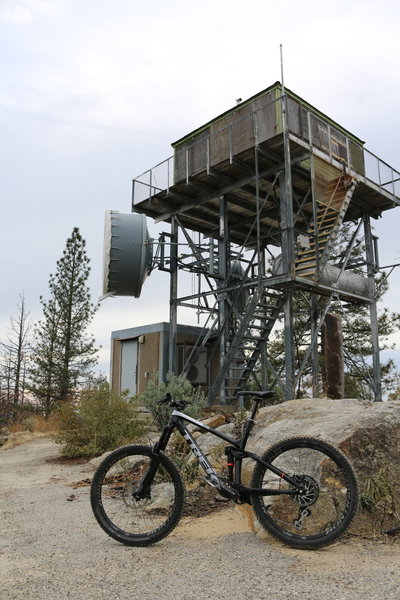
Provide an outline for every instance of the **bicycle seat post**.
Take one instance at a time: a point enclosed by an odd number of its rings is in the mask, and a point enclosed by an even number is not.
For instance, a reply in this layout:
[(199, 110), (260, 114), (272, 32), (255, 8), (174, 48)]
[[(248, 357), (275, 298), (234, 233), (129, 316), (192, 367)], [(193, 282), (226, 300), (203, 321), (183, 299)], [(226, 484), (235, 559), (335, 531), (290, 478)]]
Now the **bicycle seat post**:
[(250, 415), (247, 420), (245, 428), (244, 435), (243, 439), (245, 444), (250, 434), (250, 432), (254, 424), (257, 411), (261, 402), (276, 395), (274, 391), (270, 390), (266, 390), (264, 391), (242, 391), (238, 394), (243, 397), (245, 396), (249, 396), (253, 398), (253, 403), (250, 411)]
[(253, 403), (251, 409), (251, 418), (254, 419), (256, 413), (261, 401), (274, 397), (276, 395), (274, 391), (270, 390), (264, 391), (241, 391), (238, 395), (243, 397), (248, 396), (253, 397)]

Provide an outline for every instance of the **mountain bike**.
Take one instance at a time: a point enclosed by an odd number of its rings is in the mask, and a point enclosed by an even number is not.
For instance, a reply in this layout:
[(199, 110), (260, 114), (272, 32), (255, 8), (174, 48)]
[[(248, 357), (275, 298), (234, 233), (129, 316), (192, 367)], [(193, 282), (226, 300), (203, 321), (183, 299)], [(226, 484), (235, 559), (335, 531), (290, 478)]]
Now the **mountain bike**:
[[(205, 481), (218, 490), (219, 494), (239, 504), (250, 504), (262, 526), (271, 534), (283, 542), (295, 548), (316, 549), (331, 544), (349, 527), (357, 508), (359, 495), (357, 478), (349, 461), (343, 453), (325, 441), (308, 437), (293, 437), (276, 443), (261, 456), (246, 450), (246, 445), (255, 422), (256, 414), (261, 402), (272, 398), (276, 393), (268, 391), (241, 391), (241, 397), (252, 397), (251, 411), (243, 426), (240, 439), (236, 439), (185, 414), (186, 403), (173, 400), (169, 394), (160, 403), (168, 404), (174, 409), (168, 423), (163, 429), (159, 439), (153, 446), (129, 445), (119, 448), (107, 456), (94, 474), (91, 489), (91, 506), (99, 525), (111, 537), (128, 546), (144, 546), (152, 544), (167, 536), (179, 522), (184, 504), (184, 488), (181, 476), (175, 465), (165, 452), (172, 433), (175, 429), (183, 436), (204, 472)], [(188, 428), (190, 424), (225, 441), (226, 476), (219, 475), (201, 449)], [(242, 483), (242, 463), (249, 459), (255, 463), (250, 485)]]

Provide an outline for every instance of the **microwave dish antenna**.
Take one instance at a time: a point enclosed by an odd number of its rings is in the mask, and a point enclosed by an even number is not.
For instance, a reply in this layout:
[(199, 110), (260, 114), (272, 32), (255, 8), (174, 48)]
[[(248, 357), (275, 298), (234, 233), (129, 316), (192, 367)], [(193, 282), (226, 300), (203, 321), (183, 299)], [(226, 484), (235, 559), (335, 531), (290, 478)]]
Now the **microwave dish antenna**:
[(145, 280), (151, 270), (152, 262), (152, 240), (149, 236), (145, 215), (134, 213), (121, 213), (117, 211), (107, 210), (105, 216), (104, 243), (103, 268), (103, 294), (101, 299), (112, 296), (128, 296), (139, 297)]

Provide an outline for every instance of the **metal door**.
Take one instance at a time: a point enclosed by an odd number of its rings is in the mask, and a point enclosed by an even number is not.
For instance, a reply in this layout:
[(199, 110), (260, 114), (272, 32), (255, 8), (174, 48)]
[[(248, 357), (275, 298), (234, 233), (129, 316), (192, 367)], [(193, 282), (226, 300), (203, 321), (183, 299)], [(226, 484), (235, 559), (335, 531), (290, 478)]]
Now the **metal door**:
[(136, 394), (137, 386), (137, 364), (138, 360), (137, 339), (131, 339), (122, 341), (121, 360), (120, 386), (121, 392), (125, 390), (129, 390), (129, 396), (132, 396)]

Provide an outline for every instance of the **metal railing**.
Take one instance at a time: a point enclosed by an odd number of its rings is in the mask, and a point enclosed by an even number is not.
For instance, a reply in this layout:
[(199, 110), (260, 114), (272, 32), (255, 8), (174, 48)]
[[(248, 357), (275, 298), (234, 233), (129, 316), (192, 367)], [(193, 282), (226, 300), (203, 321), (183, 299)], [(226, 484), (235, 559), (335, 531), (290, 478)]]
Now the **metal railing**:
[(132, 207), (139, 202), (150, 199), (159, 192), (164, 191), (168, 192), (170, 187), (174, 184), (174, 155), (165, 160), (133, 179), (132, 192)]
[(381, 192), (384, 191), (391, 195), (396, 204), (400, 203), (400, 172), (395, 169), (364, 147), (363, 152), (365, 164), (365, 183), (372, 182), (376, 184)]
[(213, 132), (200, 132), (192, 142), (185, 142), (175, 150), (175, 154), (133, 179), (132, 206), (145, 200), (149, 200), (161, 191), (169, 191), (170, 187), (179, 182), (189, 182), (189, 178), (199, 172), (210, 172), (212, 167), (222, 161), (222, 157), (232, 163), (233, 157), (245, 150), (254, 147), (282, 132), (282, 102), (288, 101), (288, 129), (292, 138), (308, 148), (318, 151), (329, 160), (342, 164), (357, 174), (357, 178), (368, 185), (372, 183), (380, 192), (390, 196), (396, 204), (400, 204), (400, 172), (392, 167), (342, 131), (336, 128), (329, 122), (289, 97), (282, 96), (277, 99), (270, 100), (263, 105)]

